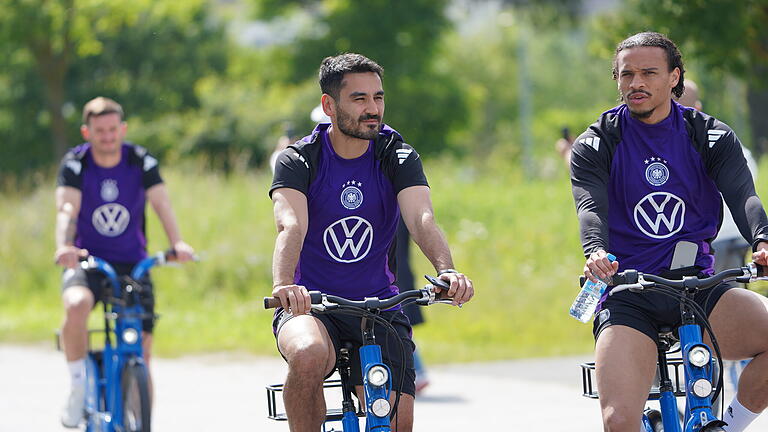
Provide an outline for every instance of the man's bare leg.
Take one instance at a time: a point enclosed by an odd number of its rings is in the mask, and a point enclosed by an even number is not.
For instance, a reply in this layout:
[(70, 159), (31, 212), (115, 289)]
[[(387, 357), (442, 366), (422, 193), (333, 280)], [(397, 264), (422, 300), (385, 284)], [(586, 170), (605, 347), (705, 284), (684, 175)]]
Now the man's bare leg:
[(730, 424), (728, 430), (743, 430), (755, 416), (768, 408), (768, 299), (756, 293), (743, 289), (735, 288), (725, 292), (710, 315), (710, 321), (719, 345), (723, 358), (731, 360), (738, 360), (753, 357), (740, 376), (736, 398), (741, 406), (747, 410), (740, 416), (737, 411), (734, 418), (726, 419)]
[(596, 377), (601, 406), (603, 422), (605, 432), (636, 432), (640, 430), (642, 413), (655, 372), (657, 361), (657, 347), (653, 340), (643, 333), (627, 326), (613, 325), (600, 332), (596, 345)]
[(336, 358), (334, 347), (322, 322), (310, 315), (299, 315), (288, 320), (281, 327), (278, 336), (278, 348), (288, 362), (288, 372), (284, 386), (283, 397), (290, 430), (294, 432), (317, 432), (325, 420), (326, 408), (322, 387), (325, 376), (334, 369)]

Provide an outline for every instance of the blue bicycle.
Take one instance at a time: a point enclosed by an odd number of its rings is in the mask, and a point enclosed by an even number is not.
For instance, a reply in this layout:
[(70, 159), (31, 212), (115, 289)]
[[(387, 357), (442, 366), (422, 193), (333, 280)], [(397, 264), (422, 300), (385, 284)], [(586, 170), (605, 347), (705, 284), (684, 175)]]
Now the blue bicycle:
[[(370, 298), (360, 301), (355, 301), (310, 290), (311, 308), (314, 313), (343, 313), (363, 317), (361, 329), (364, 344), (359, 348), (364, 394), (364, 401), (359, 401), (357, 407), (353, 401), (354, 388), (350, 375), (350, 350), (354, 348), (350, 344), (341, 349), (337, 356), (336, 368), (341, 379), (325, 380), (323, 389), (341, 389), (342, 399), (342, 407), (328, 409), (322, 432), (361, 432), (358, 417), (366, 417), (365, 432), (391, 432), (390, 421), (395, 418), (400, 394), (397, 393), (393, 406), (389, 402), (392, 389), (391, 372), (388, 366), (382, 360), (381, 349), (374, 339), (373, 325), (381, 325), (393, 334), (397, 335), (395, 328), (377, 313), (400, 305), (412, 302), (419, 305), (430, 305), (436, 303), (451, 304), (452, 300), (435, 294), (432, 287), (438, 287), (447, 292), (449, 287), (447, 283), (431, 276), (427, 275), (430, 284), (419, 290), (410, 290), (386, 299)], [(278, 410), (278, 394), (283, 391), (283, 384), (267, 385), (268, 418), (285, 422), (288, 415)], [(266, 309), (280, 307), (280, 301), (272, 297), (264, 297), (264, 304)], [(405, 349), (401, 346), (402, 359), (401, 364), (405, 364)], [(364, 404), (365, 410), (360, 406), (360, 402)], [(400, 374), (402, 382), (405, 374)], [(336, 428), (341, 422), (341, 430)], [(397, 388), (402, 388), (401, 381)]]
[[(119, 277), (113, 267), (103, 259), (91, 256), (80, 264), (85, 270), (100, 272), (106, 276), (111, 289), (105, 291), (105, 298), (101, 299), (104, 312), (104, 329), (89, 330), (89, 348), (86, 358), (86, 397), (85, 406), (86, 432), (149, 432), (151, 428), (151, 408), (149, 374), (143, 359), (142, 342), (142, 320), (150, 317), (145, 311), (139, 298), (143, 288), (137, 281), (142, 279), (152, 267), (163, 265), (175, 258), (174, 252), (160, 252), (137, 263), (128, 276)], [(90, 334), (104, 332), (104, 344), (102, 349), (91, 349)]]
[[(713, 413), (712, 400), (716, 400), (722, 389), (723, 379), (720, 371), (724, 370), (719, 348), (705, 312), (693, 299), (696, 291), (710, 288), (727, 281), (747, 283), (757, 280), (766, 280), (765, 269), (753, 263), (743, 267), (723, 271), (711, 277), (685, 277), (681, 280), (671, 280), (629, 269), (614, 276), (614, 282), (619, 282), (609, 294), (627, 290), (634, 292), (660, 292), (680, 301), (682, 324), (678, 329), (679, 345), (672, 328), (662, 328), (659, 335), (658, 350), (658, 384), (651, 388), (648, 400), (659, 400), (661, 410), (645, 408), (642, 418), (643, 430), (650, 432), (714, 432), (723, 431), (726, 424)], [(600, 396), (593, 386), (594, 363), (582, 363), (583, 396), (596, 399)], [(703, 341), (702, 326), (710, 336), (714, 353)], [(686, 401), (685, 410), (679, 413), (676, 397), (684, 397)], [(681, 353), (679, 358), (668, 358), (667, 355), (676, 352)]]

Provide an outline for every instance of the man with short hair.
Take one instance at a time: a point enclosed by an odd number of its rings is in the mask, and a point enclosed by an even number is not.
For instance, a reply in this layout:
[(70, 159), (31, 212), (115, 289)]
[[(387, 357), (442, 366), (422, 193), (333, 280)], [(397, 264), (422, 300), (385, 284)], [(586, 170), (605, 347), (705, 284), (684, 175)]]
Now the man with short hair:
[[(607, 278), (620, 270), (629, 269), (676, 278), (686, 275), (712, 275), (714, 262), (710, 241), (716, 237), (722, 216), (721, 192), (743, 237), (752, 245), (754, 262), (768, 266), (768, 222), (734, 131), (717, 119), (672, 101), (683, 94), (684, 67), (676, 45), (663, 35), (649, 32), (636, 34), (621, 42), (616, 49), (613, 70), (623, 104), (606, 112), (575, 141), (571, 160), (572, 186), (586, 259), (584, 273), (589, 279)], [(624, 291), (603, 299), (595, 319), (597, 382), (605, 431), (635, 432), (640, 429), (641, 414), (656, 368), (658, 330), (663, 326), (680, 326), (679, 303), (659, 293), (635, 293)], [(755, 356), (740, 378), (739, 389), (725, 416), (728, 431), (742, 431), (768, 404), (768, 299), (755, 293), (724, 284), (699, 293), (695, 300), (707, 312), (725, 360)], [(695, 252), (682, 267), (672, 271), (673, 254), (679, 242), (694, 243)], [(613, 264), (606, 256), (609, 252), (618, 258)]]
[[(87, 142), (70, 150), (61, 161), (56, 190), (57, 217), (55, 262), (66, 268), (62, 280), (62, 298), (65, 309), (65, 315), (61, 333), (65, 355), (71, 375), (71, 390), (61, 417), (63, 426), (74, 428), (78, 426), (84, 414), (85, 378), (85, 358), (87, 347), (87, 319), (94, 304), (102, 298), (104, 287), (104, 276), (85, 272), (79, 265), (79, 259), (92, 255), (107, 260), (120, 276), (128, 274), (134, 265), (147, 256), (145, 232), (145, 204), (148, 200), (159, 217), (178, 260), (183, 262), (192, 258), (194, 251), (181, 237), (167, 191), (159, 172), (157, 160), (143, 148), (123, 141), (127, 130), (122, 108), (116, 101), (98, 96), (86, 104), (83, 111), (82, 136)], [(145, 364), (149, 365), (154, 318), (144, 320), (142, 340)], [(142, 295), (147, 313), (154, 314), (154, 298), (151, 281), (148, 274), (140, 283), (147, 289)]]
[[(278, 157), (270, 193), (278, 232), (273, 259), (273, 296), (280, 299), (282, 307), (276, 310), (273, 326), (279, 350), (289, 364), (283, 395), (291, 431), (314, 432), (320, 429), (326, 412), (322, 389), (323, 378), (333, 371), (341, 339), (360, 341), (360, 318), (336, 315), (310, 314), (309, 289), (353, 299), (369, 297), (389, 298), (399, 292), (394, 283), (395, 232), (400, 213), (412, 236), (442, 279), (450, 283), (448, 294), (459, 305), (470, 300), (474, 292), (470, 278), (452, 269), (451, 254), (444, 236), (435, 223), (429, 190), (418, 153), (394, 130), (382, 123), (384, 110), (383, 70), (378, 64), (358, 53), (325, 58), (320, 67), (321, 104), (332, 122), (319, 124), (310, 135), (290, 146)], [(406, 364), (401, 364), (397, 339), (377, 326), (374, 332), (383, 349), (383, 360), (392, 369), (393, 401), (397, 392), (401, 394), (395, 430), (407, 432), (412, 428), (414, 394), (413, 343), (410, 337), (410, 324), (400, 309), (381, 312), (396, 328), (406, 350)], [(362, 382), (357, 350), (353, 350), (352, 366), (354, 379), (359, 387)], [(404, 388), (395, 388), (404, 374)]]

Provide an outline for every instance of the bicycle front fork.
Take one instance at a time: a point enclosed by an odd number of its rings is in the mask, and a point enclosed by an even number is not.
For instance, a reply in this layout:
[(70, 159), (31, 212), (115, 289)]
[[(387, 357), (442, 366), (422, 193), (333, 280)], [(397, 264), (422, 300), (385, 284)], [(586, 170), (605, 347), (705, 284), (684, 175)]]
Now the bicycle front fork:
[[(699, 325), (684, 325), (679, 328), (680, 341), (683, 345), (681, 350), (684, 366), (686, 405), (684, 424), (684, 431), (689, 432), (708, 426), (721, 426), (726, 424), (715, 417), (711, 408), (711, 399), (713, 387), (714, 369), (714, 359), (709, 348), (702, 342), (701, 331)], [(663, 424), (665, 432), (683, 432), (679, 417), (677, 401), (674, 395), (674, 389), (668, 373), (665, 348), (660, 345), (659, 350), (660, 402)], [(648, 416), (644, 415), (643, 423), (649, 431), (653, 431)]]
[(366, 431), (389, 432), (390, 428), (389, 414), (392, 408), (389, 402), (389, 396), (391, 385), (391, 374), (390, 370), (382, 361), (381, 349), (379, 345), (372, 344), (360, 346), (360, 355), (363, 384), (365, 394), (366, 416)]

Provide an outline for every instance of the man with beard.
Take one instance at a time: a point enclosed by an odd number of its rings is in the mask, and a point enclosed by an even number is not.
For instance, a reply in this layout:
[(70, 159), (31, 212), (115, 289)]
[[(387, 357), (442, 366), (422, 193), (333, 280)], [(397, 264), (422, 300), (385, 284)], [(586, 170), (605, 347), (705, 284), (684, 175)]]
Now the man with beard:
[[(717, 235), (723, 212), (720, 193), (730, 209), (739, 231), (752, 247), (754, 262), (768, 266), (768, 219), (754, 188), (753, 180), (734, 132), (723, 122), (672, 100), (672, 96), (680, 97), (684, 90), (684, 69), (680, 53), (673, 42), (660, 33), (638, 33), (621, 42), (616, 49), (613, 70), (623, 104), (606, 112), (576, 140), (572, 151), (571, 176), (586, 261), (583, 274), (592, 280), (605, 279), (621, 270), (631, 269), (678, 279), (687, 275), (712, 275), (714, 264), (711, 242)], [(679, 302), (660, 293), (635, 293), (625, 291), (603, 298), (592, 329), (596, 339), (596, 374), (605, 431), (635, 432), (640, 429), (641, 414), (656, 368), (658, 334), (661, 327), (677, 328), (680, 324)], [(755, 358), (741, 375), (738, 392), (724, 416), (728, 431), (742, 431), (768, 404), (768, 299), (755, 293), (725, 284), (698, 293), (695, 300), (707, 313), (725, 359)], [(618, 258), (614, 263), (606, 257), (609, 252)]]
[[(418, 154), (395, 130), (382, 123), (384, 111), (383, 68), (360, 54), (344, 54), (323, 59), (319, 73), (322, 108), (332, 122), (318, 124), (310, 135), (290, 146), (278, 157), (270, 193), (278, 232), (273, 257), (273, 297), (280, 299), (282, 307), (276, 310), (273, 325), (279, 351), (289, 364), (283, 397), (291, 431), (317, 432), (324, 421), (326, 410), (322, 389), (323, 378), (333, 371), (341, 340), (361, 341), (359, 317), (311, 314), (308, 291), (313, 290), (358, 300), (368, 297), (388, 298), (398, 293), (395, 282), (395, 231), (401, 214), (413, 238), (443, 280), (450, 283), (448, 294), (457, 306), (470, 300), (474, 294), (471, 279), (455, 270), (445, 237), (435, 223), (428, 186)], [(381, 313), (395, 327), (406, 349), (406, 363), (402, 365), (398, 340), (378, 325), (375, 331), (385, 362), (392, 370), (393, 402), (397, 391), (401, 395), (395, 430), (407, 432), (412, 429), (415, 387), (410, 323), (400, 309)], [(351, 358), (352, 374), (359, 391), (362, 382), (357, 349)], [(403, 374), (404, 388), (396, 388)]]

